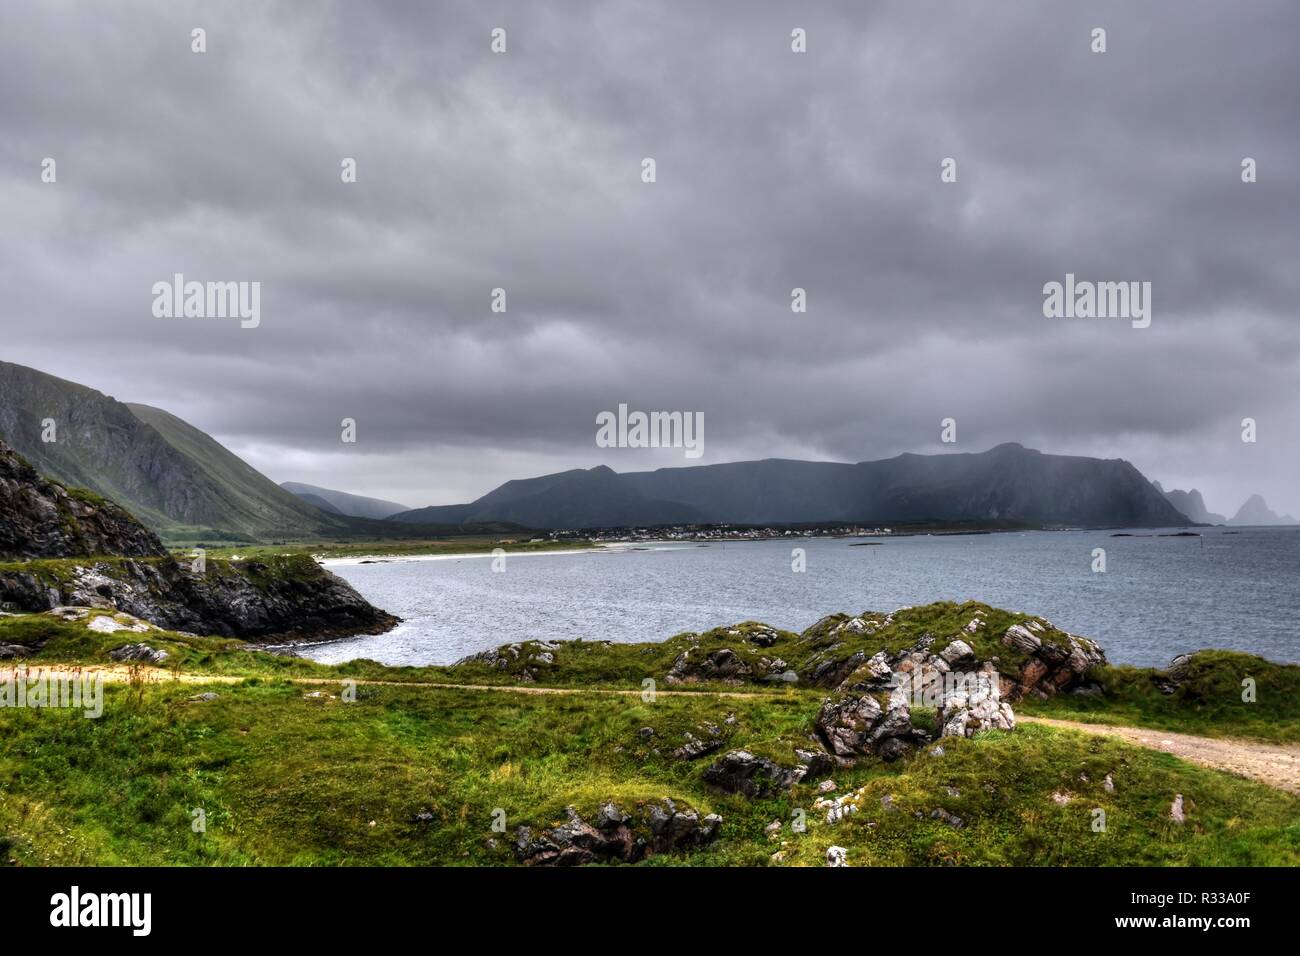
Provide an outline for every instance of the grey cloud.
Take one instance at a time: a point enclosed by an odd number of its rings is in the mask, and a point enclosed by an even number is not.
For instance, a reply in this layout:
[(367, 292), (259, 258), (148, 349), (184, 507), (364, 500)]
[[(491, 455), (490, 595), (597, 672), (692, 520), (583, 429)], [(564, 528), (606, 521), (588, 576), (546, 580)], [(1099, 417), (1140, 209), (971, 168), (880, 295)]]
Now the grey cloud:
[[(938, 419), (956, 416), (964, 450), (1013, 439), (1052, 451), (1123, 455), (1166, 484), (1199, 483), (1214, 510), (1230, 511), (1257, 489), (1278, 509), (1300, 513), (1293, 481), (1300, 416), (1296, 396), (1300, 156), (1300, 11), (1288, 2), (1249, 2), (1249, 16), (1214, 3), (984, 4), (583, 3), (545, 10), (533, 3), (152, 3), (4, 5), (0, 18), (0, 275), (5, 358), (173, 410), (242, 450), (267, 473), (423, 504), (473, 496), (525, 470), (607, 463), (622, 471), (670, 462), (594, 448), (594, 414), (620, 403), (706, 412), (706, 460), (786, 454), (858, 459), (938, 447)], [(1156, 314), (1151, 329), (1043, 319), (1041, 285), (1065, 275), (1153, 282)], [(173, 274), (263, 282), (262, 327), (154, 320), (148, 287)], [(337, 422), (348, 415), (362, 423), (362, 447), (340, 449)], [(1232, 444), (1244, 415), (1263, 422), (1259, 446)], [(491, 316), (487, 296), (496, 285), (508, 289), (509, 313)], [(488, 53), (488, 30), (507, 27), (510, 53)], [(358, 158), (359, 183), (338, 183), (341, 157)], [(189, 53), (190, 27), (208, 29), (209, 53)], [(791, 27), (808, 29), (809, 54), (789, 53)], [(39, 183), (39, 161), (58, 158), (59, 184)], [(957, 158), (959, 183), (939, 184), (939, 160)], [(1241, 157), (1259, 160), (1259, 183), (1239, 183)], [(808, 289), (810, 313), (789, 312), (791, 287)], [(1108, 29), (1108, 53), (1087, 51), (1092, 26)], [(639, 183), (641, 157), (657, 158), (659, 182)]]

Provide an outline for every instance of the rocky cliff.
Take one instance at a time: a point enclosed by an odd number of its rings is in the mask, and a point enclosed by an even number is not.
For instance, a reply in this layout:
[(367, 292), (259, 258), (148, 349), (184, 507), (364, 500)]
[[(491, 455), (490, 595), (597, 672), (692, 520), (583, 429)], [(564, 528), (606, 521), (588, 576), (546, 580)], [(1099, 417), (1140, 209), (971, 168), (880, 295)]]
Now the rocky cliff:
[(109, 501), (85, 490), (71, 490), (38, 474), (26, 460), (0, 441), (0, 556), (23, 558), (50, 558), (103, 555), (138, 557), (164, 557), (167, 552), (156, 536), (139, 524), (128, 512)]
[(324, 637), (384, 631), (398, 620), (368, 603), (346, 582), (320, 567), (309, 555), (293, 555), (258, 561), (177, 562), (156, 537), (122, 508), (92, 493), (68, 488), (37, 473), (25, 459), (0, 442), (0, 601), (11, 610), (34, 612), (61, 606), (86, 606), (125, 611), (167, 629), (261, 640)]

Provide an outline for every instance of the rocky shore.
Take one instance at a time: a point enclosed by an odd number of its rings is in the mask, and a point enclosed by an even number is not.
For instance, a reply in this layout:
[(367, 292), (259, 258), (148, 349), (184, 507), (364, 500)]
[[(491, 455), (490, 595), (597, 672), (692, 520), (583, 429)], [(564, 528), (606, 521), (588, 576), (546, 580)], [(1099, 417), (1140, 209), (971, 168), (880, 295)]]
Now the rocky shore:
[(117, 505), (93, 494), (72, 489), (40, 476), (24, 459), (0, 442), (0, 602), (7, 610), (33, 612), (68, 606), (121, 610), (170, 630), (262, 641), (324, 638), (378, 632), (393, 627), (399, 619), (369, 604), (351, 586), (304, 555), (250, 561), (176, 561), (155, 535)]

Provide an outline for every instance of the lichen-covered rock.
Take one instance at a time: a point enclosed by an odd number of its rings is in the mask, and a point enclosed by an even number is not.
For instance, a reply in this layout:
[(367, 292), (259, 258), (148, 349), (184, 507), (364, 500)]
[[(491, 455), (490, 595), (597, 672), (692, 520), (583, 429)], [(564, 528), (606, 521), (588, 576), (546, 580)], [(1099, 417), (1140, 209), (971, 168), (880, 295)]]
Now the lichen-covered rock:
[[(911, 723), (910, 710), (906, 695), (897, 691), (886, 696), (873, 694), (847, 695), (825, 700), (814, 722), (814, 731), (827, 750), (842, 763), (850, 763), (860, 756), (875, 755), (893, 760), (904, 753), (919, 734)], [(883, 703), (878, 696), (885, 696)]]
[(143, 643), (125, 645), (110, 651), (108, 656), (113, 660), (121, 662), (138, 661), (161, 665), (169, 656), (165, 650), (153, 648)]
[(698, 811), (667, 798), (642, 805), (628, 814), (611, 801), (603, 804), (593, 816), (591, 823), (586, 822), (574, 807), (565, 808), (566, 820), (557, 826), (535, 833), (531, 826), (517, 828), (514, 844), (515, 857), (523, 864), (533, 866), (562, 866), (615, 861), (635, 863), (652, 854), (696, 848), (711, 843), (718, 835), (723, 820), (713, 813), (700, 818)]
[(730, 648), (722, 648), (709, 652), (693, 649), (686, 650), (675, 660), (666, 677), (667, 683), (704, 682), (737, 683), (753, 674), (753, 668)]
[(1001, 699), (1001, 681), (994, 665), (988, 661), (979, 671), (965, 675), (967, 679), (952, 683), (941, 699), (939, 710), (941, 736), (971, 736), (983, 730), (1015, 730), (1015, 717), (1011, 706)]
[[(815, 757), (811, 752), (799, 751), (800, 756), (808, 755), (810, 762), (787, 767), (767, 758), (756, 755), (746, 750), (733, 750), (728, 752), (704, 770), (703, 780), (730, 793), (739, 793), (751, 797), (763, 797), (786, 791), (807, 777), (824, 771), (826, 765), (820, 762), (826, 756)], [(811, 764), (814, 760), (819, 764), (815, 769)]]
[(707, 722), (696, 728), (701, 732), (698, 736), (689, 731), (684, 734), (685, 743), (673, 751), (672, 756), (678, 759), (693, 760), (719, 750), (726, 741), (726, 736), (720, 727), (715, 724)]
[(1015, 624), (1007, 628), (1000, 640), (1001, 644), (1028, 656), (1016, 674), (1003, 674), (1001, 678), (1001, 698), (1013, 702), (1027, 696), (1043, 699), (1084, 684), (1087, 672), (1091, 667), (1106, 664), (1105, 656), (1096, 642), (1070, 634), (1064, 635), (1064, 643), (1045, 642), (1026, 625)]

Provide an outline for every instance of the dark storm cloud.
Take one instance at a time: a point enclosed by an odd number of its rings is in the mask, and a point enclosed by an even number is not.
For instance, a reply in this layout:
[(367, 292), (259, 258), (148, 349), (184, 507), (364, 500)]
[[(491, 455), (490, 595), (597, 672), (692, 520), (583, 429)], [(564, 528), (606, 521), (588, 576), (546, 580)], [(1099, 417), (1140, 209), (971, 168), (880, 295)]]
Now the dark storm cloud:
[[(679, 456), (595, 448), (595, 413), (618, 406), (704, 411), (707, 461), (778, 455), (862, 459), (939, 446), (939, 419), (956, 417), (960, 451), (1013, 439), (1051, 451), (1126, 457), (1168, 486), (1198, 484), (1214, 509), (1230, 511), (1257, 489), (1276, 507), (1300, 512), (1293, 486), (1297, 424), (1300, 155), (1300, 11), (1290, 2), (1101, 4), (842, 3), (345, 4), (0, 4), (0, 280), (3, 284), (4, 357), (173, 411), (221, 438), (278, 480), (296, 478), (421, 504), (470, 497), (509, 477), (606, 461), (620, 471), (680, 462)], [(179, 271), (193, 278), (262, 281), (262, 325), (154, 319), (149, 287)], [(1041, 287), (1071, 272), (1085, 279), (1151, 281), (1153, 325), (1043, 319)], [(340, 418), (358, 419), (358, 446), (338, 442)], [(1244, 416), (1261, 421), (1258, 446), (1238, 441)], [(58, 159), (58, 184), (38, 181), (42, 157)], [(1259, 183), (1240, 183), (1243, 156), (1259, 160)], [(358, 183), (339, 183), (342, 157), (358, 159)], [(489, 53), (489, 31), (507, 29), (509, 53)], [(808, 289), (809, 313), (790, 313), (793, 286)], [(808, 30), (809, 53), (790, 53), (791, 28)], [(508, 292), (508, 314), (488, 312), (490, 289)], [(643, 156), (657, 159), (658, 183), (638, 181)], [(191, 28), (207, 29), (208, 53), (189, 52)], [(1107, 28), (1108, 53), (1090, 53), (1089, 32)], [(958, 183), (940, 184), (939, 162), (957, 160)]]

